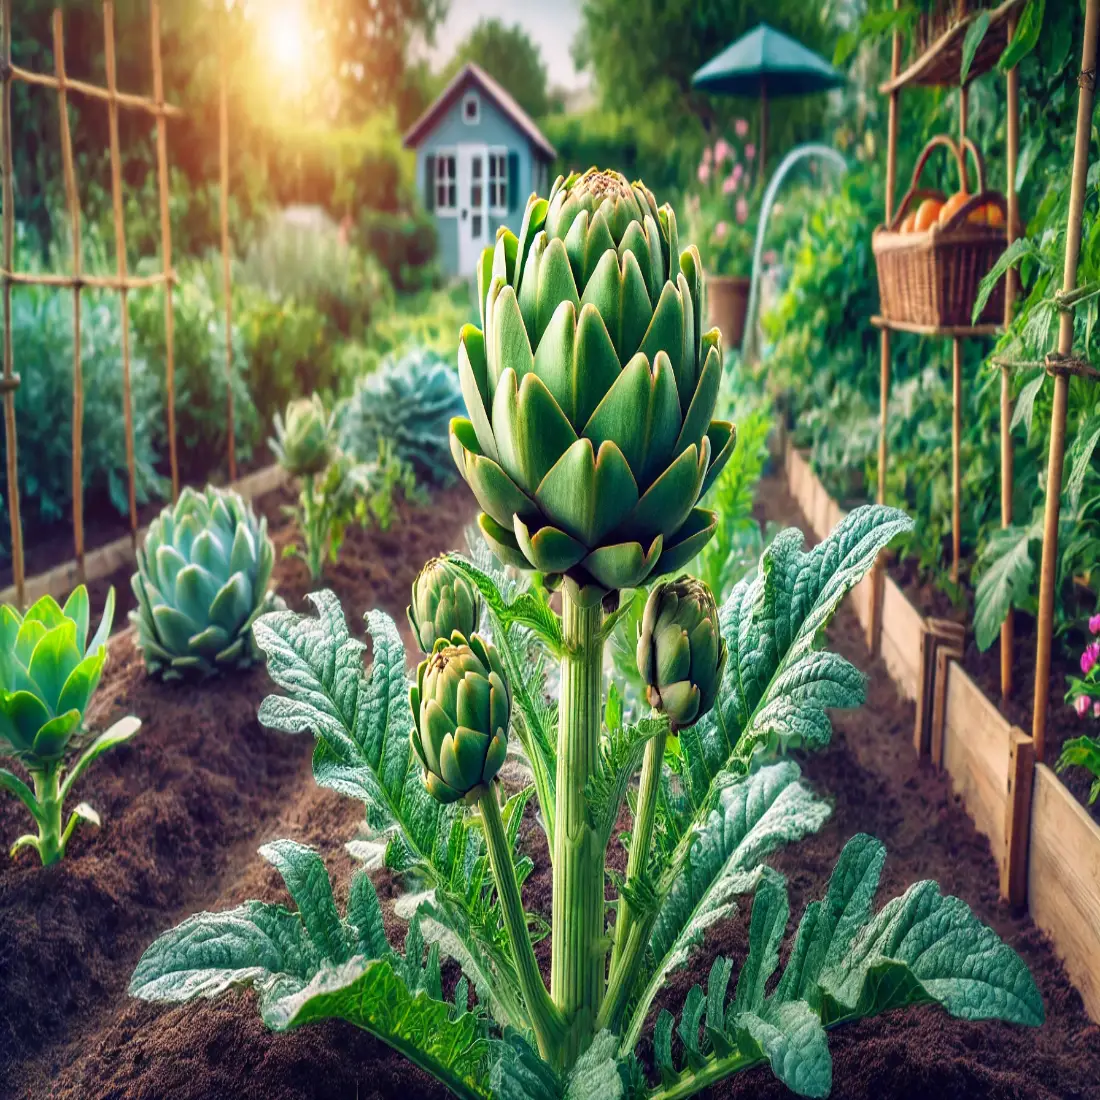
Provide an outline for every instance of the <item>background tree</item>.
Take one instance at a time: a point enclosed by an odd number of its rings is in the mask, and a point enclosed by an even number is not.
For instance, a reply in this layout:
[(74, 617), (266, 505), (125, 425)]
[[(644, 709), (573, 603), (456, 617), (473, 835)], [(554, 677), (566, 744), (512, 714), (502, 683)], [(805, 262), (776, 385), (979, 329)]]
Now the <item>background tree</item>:
[(539, 47), (519, 25), (507, 26), (499, 19), (490, 18), (481, 20), (458, 47), (446, 73), (447, 80), (466, 63), (471, 61), (479, 65), (505, 88), (528, 114), (536, 118), (546, 115), (550, 107), (547, 70)]

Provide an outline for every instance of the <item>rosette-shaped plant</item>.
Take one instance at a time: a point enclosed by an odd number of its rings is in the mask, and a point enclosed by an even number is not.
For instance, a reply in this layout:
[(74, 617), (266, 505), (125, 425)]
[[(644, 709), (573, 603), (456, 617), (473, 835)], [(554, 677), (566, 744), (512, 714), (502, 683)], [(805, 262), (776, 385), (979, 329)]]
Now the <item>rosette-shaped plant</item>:
[(202, 493), (186, 487), (174, 506), (167, 506), (152, 523), (137, 556), (138, 569), (131, 582), (139, 607), (130, 613), (149, 674), (171, 680), (189, 675), (208, 676), (222, 669), (247, 666), (258, 657), (251, 634), (254, 620), (273, 606), (274, 596), (268, 589), (275, 553), (265, 523), (237, 493), (208, 486)]
[[(0, 755), (15, 758), (32, 780), (33, 790), (16, 775), (0, 767), (0, 787), (20, 797), (38, 825), (38, 833), (21, 836), (11, 849), (13, 856), (22, 846), (34, 847), (45, 866), (62, 858), (78, 820), (99, 824), (98, 814), (84, 802), (75, 807), (63, 829), (64, 802), (78, 778), (99, 755), (135, 735), (141, 723), (133, 717), (123, 718), (89, 745), (82, 744), (85, 712), (99, 683), (107, 657), (107, 644), (114, 613), (114, 589), (109, 591), (100, 626), (89, 640), (90, 610), (86, 588), (78, 586), (62, 608), (50, 594), (40, 598), (23, 616), (12, 606), (0, 606)], [(77, 746), (84, 751), (68, 772), (66, 761)]]
[(471, 634), (469, 640), (457, 631), (448, 639), (438, 639), (430, 655), (418, 667), (417, 684), (410, 689), (410, 703), (415, 723), (409, 739), (423, 767), (426, 788), (440, 802), (449, 803), (479, 791), (495, 777), (506, 757), (511, 695), (500, 658), (494, 647), (478, 634)]
[(483, 509), (479, 522), (486, 539), (502, 562), (546, 574), (551, 584), (563, 577), (586, 604), (608, 591), (638, 585), (651, 575), (673, 571), (691, 559), (714, 531), (715, 515), (695, 506), (733, 450), (732, 425), (712, 419), (723, 367), (719, 331), (702, 332), (702, 270), (695, 247), (679, 253), (675, 214), (640, 183), (629, 184), (621, 174), (594, 170), (556, 180), (548, 199), (530, 197), (518, 237), (502, 229), (493, 248), (484, 252), (478, 273), (483, 329), (467, 324), (460, 336), (460, 379), (469, 417), (451, 421), (451, 447), (457, 466)]
[(429, 561), (414, 580), (411, 593), (411, 602), (407, 610), (409, 622), (422, 652), (429, 655), (439, 639), (448, 639), (456, 631), (468, 638), (478, 629), (482, 604), (480, 593), (445, 557), (439, 556)]
[(274, 436), (270, 441), (272, 450), (281, 466), (294, 477), (305, 477), (319, 474), (328, 466), (333, 453), (333, 427), (332, 420), (319, 396), (315, 393), (309, 398), (295, 399), (288, 404), (284, 418), (276, 413), (274, 420)]
[(684, 574), (675, 580), (661, 583), (652, 590), (646, 603), (636, 654), (638, 670), (647, 686), (647, 696), (651, 706), (667, 714), (672, 732), (691, 726), (713, 707), (722, 679), (727, 657), (727, 645), (720, 633), (717, 608), (711, 591), (705, 584)]

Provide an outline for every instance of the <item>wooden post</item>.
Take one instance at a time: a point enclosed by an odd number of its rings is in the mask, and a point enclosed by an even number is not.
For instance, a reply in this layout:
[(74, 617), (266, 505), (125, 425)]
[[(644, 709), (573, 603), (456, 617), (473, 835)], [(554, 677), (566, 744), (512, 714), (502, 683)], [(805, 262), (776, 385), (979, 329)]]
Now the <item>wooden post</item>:
[(62, 14), (59, 8), (54, 10), (52, 23), (55, 72), (58, 82), (58, 99), (61, 147), (66, 199), (70, 218), (73, 260), (73, 361), (72, 486), (72, 511), (75, 561), (80, 582), (85, 583), (85, 540), (83, 514), (82, 439), (84, 400), (81, 341), (81, 289), (80, 278), (82, 271), (81, 216), (75, 173), (67, 99), (67, 87)]
[(232, 309), (231, 262), (229, 228), (229, 151), (227, 70), (225, 40), (227, 31), (226, 18), (223, 14), (222, 46), (219, 58), (219, 127), (220, 205), (223, 290), (225, 308), (227, 439), (228, 476), (231, 482), (236, 479), (234, 394), (233, 387)]
[[(1007, 242), (1010, 246), (1020, 233), (1016, 175), (1019, 143), (1018, 72), (1014, 66), (1007, 75), (1006, 136), (1006, 156)], [(1011, 430), (1012, 408), (1011, 379), (1007, 368), (1002, 366), (1000, 381), (1001, 511), (1003, 528), (1011, 525), (1013, 512), (1014, 455)], [(1011, 607), (1001, 628), (1000, 651), (1001, 692), (1005, 699), (1013, 692), (1014, 617)], [(1018, 279), (1018, 270), (1010, 267), (1005, 276), (1004, 326), (1006, 330), (1012, 323)], [(1014, 13), (1008, 21), (1008, 37), (1010, 42), (1015, 32), (1016, 18)]]
[[(942, 650), (945, 654), (944, 661), (952, 659), (962, 660), (965, 643), (965, 627), (952, 621), (931, 618), (923, 620), (922, 627), (913, 744), (918, 757), (926, 757), (932, 754), (934, 721), (937, 693), (937, 656)], [(940, 731), (937, 742), (942, 757), (942, 704), (940, 714)]]
[(953, 583), (958, 584), (960, 575), (961, 541), (961, 417), (962, 395), (962, 340), (955, 336), (952, 341), (952, 539), (952, 555), (951, 578)]
[(1011, 738), (1008, 773), (1008, 796), (1005, 818), (1005, 839), (1004, 852), (1000, 873), (1000, 894), (1013, 906), (1025, 905), (1027, 898), (1027, 875), (1031, 804), (1035, 757), (1033, 739), (1014, 726), (1010, 733)]
[[(12, 332), (11, 279), (6, 273), (2, 280), (3, 322), (3, 376), (0, 384), (3, 394), (9, 519), (11, 534), (13, 573), (19, 609), (24, 609), (25, 569), (18, 480), (17, 435), (15, 412), (15, 392), (19, 384), (19, 377), (14, 373)], [(0, 59), (3, 90), (0, 123), (2, 130), (2, 193), (3, 217), (3, 271), (9, 274), (13, 268), (14, 242), (14, 206), (12, 137), (11, 0), (0, 0), (2, 23), (0, 30)]]
[(129, 477), (128, 482), (129, 511), (132, 542), (136, 543), (138, 524), (136, 501), (136, 479), (132, 406), (128, 292), (125, 282), (127, 278), (127, 262), (123, 206), (118, 120), (117, 75), (116, 67), (113, 0), (104, 0), (105, 59), (108, 94), (109, 137), (111, 164), (113, 210), (118, 278), (121, 284), (120, 292), (123, 374), (123, 403), (126, 457)]
[[(1048, 703), (1060, 502), (1065, 444), (1065, 427), (1068, 392), (1068, 375), (1055, 371), (1051, 430), (1048, 461), (1039, 603), (1033, 712), (1033, 734), (1036, 760), (1041, 763), (1044, 759), (1046, 724)], [(1097, 35), (1100, 24), (1100, 0), (1087, 0), (1079, 90), (1079, 102), (1072, 173), (1062, 291), (1069, 294), (1076, 287), (1083, 205), (1087, 173), (1096, 75)], [(1072, 352), (1074, 319), (1073, 309), (1061, 312), (1058, 349), (1063, 356)]]
[[(879, 437), (877, 502), (884, 505), (886, 496), (888, 409), (891, 372), (891, 333), (884, 325), (880, 335), (880, 430)], [(899, 122), (899, 92), (896, 88), (890, 92), (888, 120), (888, 137), (885, 205), (885, 221), (888, 226), (892, 218), (897, 170), (897, 149)], [(871, 600), (868, 617), (867, 644), (872, 656), (877, 656), (880, 645), (884, 583), (884, 567), (880, 557), (873, 568), (871, 578)], [(900, 71), (902, 42), (900, 32), (895, 31), (892, 38), (891, 77), (895, 79)], [(895, 10), (900, 6), (900, 0), (894, 0)]]
[(171, 226), (169, 208), (170, 185), (169, 180), (167, 142), (167, 121), (164, 111), (164, 90), (161, 53), (160, 12), (159, 0), (151, 0), (151, 51), (154, 86), (154, 98), (158, 109), (156, 117), (158, 185), (162, 247), (162, 264), (165, 278), (164, 287), (166, 361), (165, 370), (169, 454), (173, 501), (179, 498), (179, 474), (176, 433), (174, 365), (174, 318)]

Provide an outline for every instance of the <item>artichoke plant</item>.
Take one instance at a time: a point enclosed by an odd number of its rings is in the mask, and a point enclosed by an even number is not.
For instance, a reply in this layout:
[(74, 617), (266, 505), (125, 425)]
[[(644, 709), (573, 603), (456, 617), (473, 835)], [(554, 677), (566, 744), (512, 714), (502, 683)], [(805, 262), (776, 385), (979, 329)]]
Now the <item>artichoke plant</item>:
[(494, 778), (505, 760), (512, 696), (496, 649), (477, 633), (467, 638), (456, 630), (449, 639), (437, 639), (430, 656), (419, 664), (417, 682), (410, 690), (410, 703), (414, 719), (410, 742), (424, 770), (425, 785), (434, 797), (445, 804), (479, 791)]
[(100, 625), (89, 641), (89, 599), (84, 585), (74, 591), (62, 608), (50, 594), (41, 598), (22, 616), (8, 604), (0, 608), (0, 754), (16, 759), (33, 780), (33, 791), (16, 774), (0, 768), (0, 785), (21, 799), (38, 823), (38, 835), (24, 835), (14, 843), (12, 854), (25, 845), (36, 848), (44, 866), (61, 859), (77, 822), (84, 819), (98, 825), (98, 817), (87, 804), (78, 805), (62, 830), (63, 804), (75, 781), (98, 755), (135, 734), (140, 724), (135, 718), (125, 718), (92, 742), (66, 776), (64, 762), (81, 736), (87, 706), (98, 685), (107, 657), (107, 642), (113, 618), (114, 590), (110, 589)]
[(310, 398), (302, 398), (291, 401), (287, 407), (285, 417), (276, 413), (274, 420), (274, 437), (269, 441), (273, 452), (281, 466), (293, 477), (310, 477), (321, 473), (328, 465), (333, 455), (333, 418), (327, 413), (320, 397), (314, 393)]
[(476, 631), (480, 622), (482, 603), (480, 592), (443, 556), (438, 556), (426, 563), (412, 584), (411, 602), (407, 610), (408, 620), (422, 652), (430, 655), (438, 639), (449, 639), (456, 630), (467, 638)]
[(138, 569), (131, 582), (139, 607), (130, 613), (149, 674), (171, 680), (193, 675), (206, 677), (223, 669), (245, 667), (258, 657), (251, 633), (255, 619), (274, 605), (274, 594), (268, 589), (275, 553), (265, 523), (237, 493), (209, 486), (202, 493), (186, 487), (175, 504), (166, 507), (152, 523), (137, 556)]
[(705, 584), (686, 574), (673, 581), (663, 582), (652, 589), (645, 607), (636, 655), (638, 670), (647, 687), (647, 698), (654, 708), (668, 715), (671, 732), (691, 726), (713, 707), (725, 668), (728, 649), (719, 629), (717, 606), (711, 591)]
[(563, 578), (587, 601), (684, 566), (715, 530), (715, 514), (695, 506), (730, 456), (734, 437), (732, 425), (712, 419), (723, 369), (719, 330), (703, 332), (702, 269), (695, 247), (679, 252), (675, 214), (640, 183), (629, 184), (620, 173), (592, 170), (556, 180), (548, 200), (530, 197), (518, 236), (501, 229), (494, 248), (484, 251), (478, 274), (483, 329), (468, 324), (460, 334), (460, 380), (469, 418), (452, 419), (450, 437), (455, 462), (481, 506), (481, 531), (503, 563), (545, 574), (551, 584)]

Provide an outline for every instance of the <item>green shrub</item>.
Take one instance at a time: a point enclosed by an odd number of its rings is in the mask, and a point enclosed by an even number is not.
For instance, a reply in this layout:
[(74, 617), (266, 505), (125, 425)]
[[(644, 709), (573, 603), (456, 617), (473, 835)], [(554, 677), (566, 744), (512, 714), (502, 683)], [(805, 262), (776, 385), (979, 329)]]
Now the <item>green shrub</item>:
[(260, 288), (274, 300), (313, 306), (325, 317), (335, 334), (360, 338), (366, 330), (375, 311), (384, 310), (392, 300), (392, 289), (386, 272), (375, 257), (365, 254), (348, 242), (347, 234), (321, 211), (298, 207), (276, 215), (269, 220), (237, 268), (236, 277), (240, 284)]
[[(212, 258), (205, 262), (187, 258), (176, 267), (179, 280), (174, 293), (175, 412), (181, 476), (186, 480), (204, 479), (221, 465), (227, 453), (226, 344), (224, 303), (222, 299), (220, 261)], [(259, 416), (245, 383), (245, 355), (239, 327), (235, 323), (232, 338), (232, 378), (237, 459), (247, 462), (260, 433)], [(131, 313), (135, 342), (150, 360), (162, 365), (166, 358), (164, 304), (160, 291), (131, 296)], [(158, 451), (167, 455), (168, 448), (166, 419), (157, 438)]]
[(418, 292), (436, 285), (441, 280), (437, 257), (438, 242), (434, 218), (418, 207), (411, 213), (397, 213), (364, 208), (358, 214), (357, 235), (360, 246), (377, 260), (388, 273), (395, 289), (402, 293)]
[[(46, 287), (18, 287), (12, 297), (13, 358), (22, 382), (15, 398), (21, 511), (27, 529), (68, 519), (72, 511), (73, 311), (71, 294)], [(81, 347), (84, 387), (83, 445), (83, 481), (87, 513), (106, 507), (125, 515), (129, 507), (123, 407), (121, 323), (117, 295), (91, 292), (82, 296)], [(156, 469), (155, 442), (163, 428), (158, 382), (140, 347), (135, 345), (130, 356), (137, 500), (141, 504), (160, 494), (164, 484)], [(6, 507), (0, 533), (3, 547), (10, 548)], [(23, 271), (34, 267), (31, 256), (21, 256), (16, 264)], [(6, 439), (0, 442), (0, 451), (6, 452)]]

